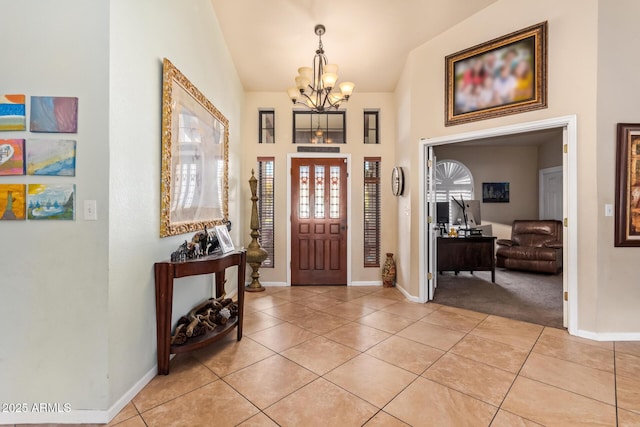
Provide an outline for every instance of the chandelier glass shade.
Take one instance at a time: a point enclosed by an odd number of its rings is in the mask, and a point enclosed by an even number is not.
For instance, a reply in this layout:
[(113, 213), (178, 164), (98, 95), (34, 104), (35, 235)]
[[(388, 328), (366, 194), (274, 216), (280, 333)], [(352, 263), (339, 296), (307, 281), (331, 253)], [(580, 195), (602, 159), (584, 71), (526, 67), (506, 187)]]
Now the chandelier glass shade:
[(326, 32), (324, 25), (316, 25), (314, 30), (319, 39), (319, 45), (313, 60), (313, 67), (299, 67), (298, 74), (295, 79), (296, 86), (288, 88), (288, 94), (293, 104), (298, 104), (303, 105), (315, 112), (322, 112), (331, 109), (339, 109), (341, 102), (347, 102), (353, 91), (355, 85), (351, 82), (343, 82), (338, 85), (340, 92), (334, 91), (338, 78), (338, 66), (335, 64), (329, 64), (324, 52), (321, 36)]

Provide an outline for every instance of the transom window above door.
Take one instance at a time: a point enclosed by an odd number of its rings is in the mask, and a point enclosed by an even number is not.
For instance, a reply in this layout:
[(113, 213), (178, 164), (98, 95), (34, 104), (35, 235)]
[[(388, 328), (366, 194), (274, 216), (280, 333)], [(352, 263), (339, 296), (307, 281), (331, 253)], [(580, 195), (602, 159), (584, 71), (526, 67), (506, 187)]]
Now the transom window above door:
[(293, 111), (293, 135), (292, 139), (294, 144), (342, 144), (346, 143), (346, 111), (336, 111), (320, 113), (316, 113), (308, 111)]

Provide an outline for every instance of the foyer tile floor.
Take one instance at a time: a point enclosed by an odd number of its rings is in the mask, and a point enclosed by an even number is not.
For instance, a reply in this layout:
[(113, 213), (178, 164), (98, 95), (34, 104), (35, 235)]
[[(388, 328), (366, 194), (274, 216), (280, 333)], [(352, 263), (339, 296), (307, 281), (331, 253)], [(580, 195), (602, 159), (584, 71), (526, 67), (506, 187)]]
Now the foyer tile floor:
[(640, 426), (640, 342), (596, 342), (569, 336), (566, 331), (435, 304), (408, 303), (397, 290), (374, 287), (306, 287), (302, 288), (269, 288), (263, 293), (246, 293), (244, 338), (238, 343), (233, 335), (200, 351), (176, 356), (171, 363), (171, 374), (154, 378), (110, 424), (122, 427), (155, 426), (454, 426)]

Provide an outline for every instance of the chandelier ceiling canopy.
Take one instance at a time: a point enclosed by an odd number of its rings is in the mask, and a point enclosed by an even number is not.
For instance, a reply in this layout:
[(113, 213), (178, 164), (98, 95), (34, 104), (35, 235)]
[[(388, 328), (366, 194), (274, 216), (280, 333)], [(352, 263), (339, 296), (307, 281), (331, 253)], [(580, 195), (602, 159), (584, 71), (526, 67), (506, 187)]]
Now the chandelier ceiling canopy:
[(333, 91), (338, 79), (337, 71), (339, 67), (335, 64), (329, 64), (326, 56), (325, 56), (321, 37), (326, 31), (325, 26), (320, 24), (315, 26), (314, 30), (319, 39), (319, 44), (314, 57), (313, 63), (313, 67), (300, 67), (298, 70), (298, 75), (295, 79), (296, 87), (289, 87), (288, 94), (294, 105), (297, 104), (303, 105), (315, 112), (323, 112), (330, 109), (339, 109), (341, 102), (347, 102), (353, 91), (354, 87), (354, 83), (350, 82), (343, 82), (339, 84), (340, 93)]

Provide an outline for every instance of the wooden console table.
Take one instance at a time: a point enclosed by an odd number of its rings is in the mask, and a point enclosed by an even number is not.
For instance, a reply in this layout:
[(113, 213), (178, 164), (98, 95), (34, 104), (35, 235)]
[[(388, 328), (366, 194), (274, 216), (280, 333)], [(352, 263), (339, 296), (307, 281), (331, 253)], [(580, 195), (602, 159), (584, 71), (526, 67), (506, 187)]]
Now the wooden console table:
[[(181, 262), (172, 262), (168, 261), (155, 263), (156, 314), (157, 332), (157, 344), (158, 374), (166, 376), (169, 372), (170, 354), (180, 353), (195, 350), (220, 339), (237, 327), (237, 341), (242, 339), (242, 331), (246, 261), (246, 251), (242, 249), (225, 254), (210, 255), (195, 259)], [(224, 293), (225, 269), (238, 265), (237, 284), (238, 294), (237, 298), (238, 314), (236, 318), (231, 318), (226, 325), (217, 327), (212, 331), (204, 335), (192, 338), (183, 345), (170, 345), (171, 335), (171, 325), (174, 279), (184, 277), (206, 274), (216, 274), (216, 298)]]
[(495, 267), (496, 263), (495, 254), (495, 245), (496, 237), (482, 236), (457, 237), (456, 238), (440, 237), (437, 240), (437, 269), (439, 272), (446, 271), (452, 271), (456, 272), (463, 271), (491, 271), (491, 279), (495, 284)]

